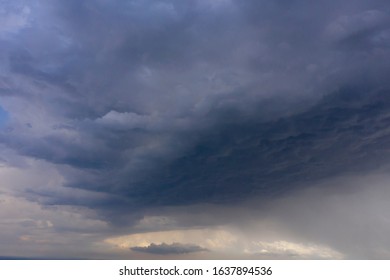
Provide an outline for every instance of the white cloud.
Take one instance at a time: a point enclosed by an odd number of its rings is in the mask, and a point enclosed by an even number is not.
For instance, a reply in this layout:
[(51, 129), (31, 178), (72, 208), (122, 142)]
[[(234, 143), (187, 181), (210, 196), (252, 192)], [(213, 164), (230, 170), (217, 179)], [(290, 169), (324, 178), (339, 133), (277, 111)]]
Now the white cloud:
[(279, 240), (272, 242), (265, 242), (263, 241), (253, 242), (253, 247), (244, 251), (247, 253), (261, 255), (265, 257), (294, 258), (313, 259), (341, 259), (345, 256), (339, 252), (335, 250), (325, 246), (316, 244), (308, 244), (296, 243), (283, 240)]
[(124, 112), (124, 113), (113, 111), (111, 111), (106, 114), (100, 118), (96, 120), (96, 122), (113, 128), (119, 128), (124, 130), (137, 128), (146, 129), (150, 128), (150, 126), (155, 125), (157, 120), (156, 116), (148, 115), (140, 115), (135, 113), (129, 112)]

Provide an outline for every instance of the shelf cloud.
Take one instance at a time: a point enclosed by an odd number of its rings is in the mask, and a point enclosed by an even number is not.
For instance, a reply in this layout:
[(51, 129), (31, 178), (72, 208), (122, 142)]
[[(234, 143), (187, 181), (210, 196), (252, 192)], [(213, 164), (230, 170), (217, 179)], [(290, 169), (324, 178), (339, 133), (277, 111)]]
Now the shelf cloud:
[[(388, 76), (390, 69), (390, 4), (385, 0), (331, 1), (218, 1), (200, 0), (185, 2), (177, 0), (141, 1), (30, 1), (3, 1), (0, 5), (0, 243), (4, 256), (24, 258), (124, 258), (157, 254), (162, 257), (177, 255), (182, 258), (358, 258), (385, 259), (390, 257), (390, 245), (385, 237), (390, 233), (389, 216), (387, 210), (390, 130), (390, 86)], [(134, 237), (141, 242), (129, 242)]]

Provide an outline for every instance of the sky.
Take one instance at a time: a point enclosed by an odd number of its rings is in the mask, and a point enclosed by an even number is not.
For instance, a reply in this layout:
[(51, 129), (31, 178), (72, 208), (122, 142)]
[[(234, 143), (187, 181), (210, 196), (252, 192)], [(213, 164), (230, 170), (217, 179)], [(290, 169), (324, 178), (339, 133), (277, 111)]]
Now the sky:
[(390, 259), (390, 79), (390, 3), (386, 0), (325, 1), (287, 0), (126, 0), (48, 1), (0, 0), (0, 258), (67, 259)]

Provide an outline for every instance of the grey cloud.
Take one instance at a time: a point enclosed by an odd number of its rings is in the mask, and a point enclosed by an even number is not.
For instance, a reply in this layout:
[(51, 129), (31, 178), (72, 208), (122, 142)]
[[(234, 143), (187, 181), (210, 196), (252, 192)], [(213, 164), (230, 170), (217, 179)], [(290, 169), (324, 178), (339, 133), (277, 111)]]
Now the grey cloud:
[(388, 17), (386, 13), (378, 10), (368, 10), (357, 14), (341, 16), (327, 26), (327, 32), (332, 36), (341, 40), (356, 35), (356, 34), (369, 32), (376, 29), (380, 29), (385, 28), (388, 23)]
[[(318, 11), (320, 6), (300, 1), (288, 4), (280, 0), (272, 4), (264, 1), (243, 3), (233, 2), (212, 9), (201, 0), (188, 6), (176, 1), (168, 2), (84, 2), (49, 2), (43, 12), (33, 5), (30, 14), (47, 12), (41, 20), (55, 23), (56, 28), (43, 28), (32, 22), (28, 32), (21, 33), (9, 45), (9, 77), (25, 87), (16, 91), (27, 93), (32, 113), (42, 107), (47, 111), (47, 118), (54, 118), (52, 127), (72, 127), (72, 131), (61, 129), (54, 129), (44, 136), (35, 130), (36, 124), (31, 122), (32, 129), (19, 130), (12, 124), (13, 133), (2, 134), (2, 141), (24, 154), (61, 164), (67, 164), (76, 168), (99, 169), (114, 167), (125, 173), (155, 165), (154, 169), (167, 164), (196, 143), (201, 132), (207, 129), (217, 130), (226, 122), (243, 122), (249, 119), (262, 118), (266, 115), (276, 119), (284, 110), (297, 111), (294, 100), (306, 100), (305, 94), (315, 101), (331, 89), (322, 82), (312, 84), (314, 80), (330, 78), (333, 89), (343, 82), (350, 83), (355, 80), (334, 81), (330, 69), (340, 69), (336, 76), (351, 75), (368, 65), (352, 65), (350, 69), (335, 62), (332, 54), (333, 46), (317, 46), (325, 29), (333, 21), (339, 25), (341, 15), (332, 15), (338, 6), (333, 3), (326, 4), (325, 15), (316, 20), (307, 10)], [(359, 11), (348, 12), (348, 5), (339, 9), (347, 14), (347, 30), (366, 30), (383, 24), (386, 11), (377, 16), (373, 9), (382, 2), (358, 6)], [(376, 62), (380, 57), (368, 53), (373, 63), (370, 69), (373, 77), (367, 77), (367, 83), (385, 69)], [(266, 98), (287, 99), (286, 94), (293, 94), (285, 105), (275, 101), (262, 106)], [(305, 26), (313, 29), (289, 30)], [(370, 83), (385, 84), (384, 79)], [(43, 51), (49, 42), (52, 47), (47, 51)], [(350, 55), (343, 53), (345, 59)]]
[(290, 191), (304, 182), (308, 184), (321, 179), (347, 173), (369, 172), (387, 163), (388, 131), (387, 111), (389, 103), (387, 90), (370, 93), (362, 92), (359, 97), (357, 90), (346, 89), (341, 92), (327, 97), (320, 103), (303, 113), (269, 122), (250, 122), (227, 126), (204, 137), (190, 152), (174, 161), (155, 175), (154, 180), (145, 181), (134, 191), (127, 194), (132, 197), (143, 196), (149, 198), (142, 201), (153, 204), (185, 204), (189, 202), (233, 202), (251, 195), (259, 195), (269, 197), (277, 196)]
[(287, 230), (297, 239), (306, 241), (310, 240), (315, 243), (326, 244), (342, 252), (347, 259), (388, 259), (390, 255), (390, 245), (387, 238), (390, 231), (387, 201), (389, 197), (388, 180), (386, 173), (372, 174), (368, 175), (349, 176), (333, 179), (328, 181), (324, 180), (321, 184), (313, 185), (306, 190), (291, 195), (279, 200), (273, 201), (273, 205), (267, 211), (275, 222), (279, 221), (283, 224), (283, 228)]
[(196, 252), (209, 251), (206, 249), (196, 245), (186, 244), (175, 243), (171, 244), (164, 244), (166, 243), (159, 244), (155, 244), (153, 243), (148, 246), (144, 247), (132, 247), (131, 250), (134, 251), (145, 253), (161, 255), (183, 254), (196, 253)]
[[(1, 106), (8, 116), (0, 120), (0, 143), (20, 156), (43, 160), (53, 165), (64, 178), (64, 186), (72, 195), (44, 189), (25, 188), (24, 196), (43, 205), (69, 205), (86, 206), (117, 226), (132, 224), (153, 208), (200, 203), (218, 203), (226, 205), (254, 196), (272, 198), (291, 193), (319, 180), (348, 173), (370, 172), (383, 167), (388, 161), (388, 136), (389, 84), (387, 74), (390, 70), (388, 47), (390, 43), (389, 6), (387, 1), (244, 1), (200, 1), (44, 1), (39, 5), (24, 1), (5, 1), (3, 13), (20, 19), (18, 25), (9, 21), (0, 28), (0, 84)], [(16, 161), (7, 154), (3, 161), (10, 165)]]
[(390, 255), (390, 245), (387, 237), (390, 232), (388, 201), (390, 195), (388, 186), (389, 180), (388, 167), (379, 172), (362, 173), (354, 175), (350, 174), (338, 177), (325, 178), (314, 183), (302, 182), (302, 188), (281, 196), (270, 198), (260, 198), (255, 196), (240, 203), (222, 204), (202, 204), (191, 206), (186, 205), (175, 207), (162, 208), (155, 209), (154, 215), (161, 215), (176, 221), (175, 226), (202, 228), (201, 227), (211, 228), (217, 225), (226, 225), (225, 229), (230, 230), (237, 238), (239, 245), (233, 247), (232, 252), (238, 253), (246, 247), (246, 258), (287, 259), (388, 259)]

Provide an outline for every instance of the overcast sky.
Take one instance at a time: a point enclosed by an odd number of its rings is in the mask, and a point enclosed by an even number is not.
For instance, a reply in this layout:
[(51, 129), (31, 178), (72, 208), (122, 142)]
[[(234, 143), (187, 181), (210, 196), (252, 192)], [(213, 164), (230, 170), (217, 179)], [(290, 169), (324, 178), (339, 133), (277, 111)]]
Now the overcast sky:
[(212, 258), (289, 259), (390, 259), (390, 78), (390, 4), (388, 0), (324, 1), (288, 0), (160, 0), (90, 0), (48, 1), (0, 0), (0, 258), (167, 258), (206, 259)]

